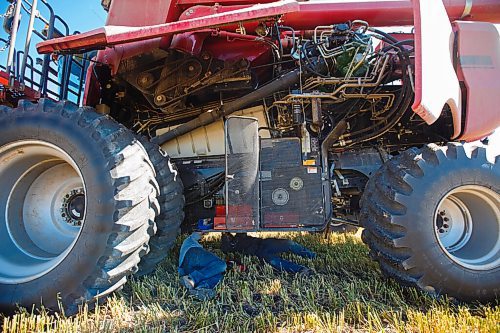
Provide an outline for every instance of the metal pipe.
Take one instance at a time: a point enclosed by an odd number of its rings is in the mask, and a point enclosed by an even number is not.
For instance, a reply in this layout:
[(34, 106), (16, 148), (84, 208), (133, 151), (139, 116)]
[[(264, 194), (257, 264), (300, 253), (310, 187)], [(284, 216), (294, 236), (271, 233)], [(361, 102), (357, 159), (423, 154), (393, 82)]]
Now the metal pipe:
[(323, 162), (323, 166), (328, 166), (328, 148), (340, 138), (347, 130), (348, 126), (347, 122), (343, 119), (333, 128), (333, 129), (328, 135), (323, 142), (321, 146), (322, 156)]
[(196, 118), (173, 129), (159, 136), (155, 137), (152, 141), (157, 144), (160, 145), (200, 127), (208, 125), (249, 105), (268, 96), (269, 96), (278, 91), (286, 89), (298, 82), (300, 78), (299, 69), (297, 69), (280, 76), (269, 83), (240, 98), (225, 104), (218, 109), (211, 110), (202, 114)]
[(31, 43), (31, 41), (33, 33), (34, 24), (37, 14), (37, 10), (38, 0), (33, 0), (31, 6), (30, 19), (25, 43), (24, 54), (23, 61), (22, 59), (21, 71), (18, 79), (20, 83), (23, 83), (27, 64), (27, 58), (29, 55), (29, 51)]
[(358, 227), (360, 227), (360, 225), (358, 221), (356, 221), (345, 219), (340, 218), (336, 217), (331, 217), (330, 220), (331, 222), (338, 223), (346, 224), (351, 225)]
[(19, 25), (20, 17), (20, 13), (22, 6), (22, 0), (17, 0), (15, 10), (15, 12), (11, 29), (11, 36), (9, 49), (7, 61), (6, 71), (9, 76), (9, 85), (14, 85), (14, 80), (15, 78), (10, 75), (11, 70), (13, 63), (14, 57), (15, 47)]

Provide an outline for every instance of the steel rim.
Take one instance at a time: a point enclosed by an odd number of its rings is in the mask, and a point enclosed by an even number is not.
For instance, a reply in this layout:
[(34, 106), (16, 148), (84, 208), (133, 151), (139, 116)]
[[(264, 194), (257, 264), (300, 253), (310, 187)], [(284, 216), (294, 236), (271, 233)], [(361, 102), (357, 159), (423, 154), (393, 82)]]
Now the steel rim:
[(473, 185), (464, 185), (456, 188), (446, 194), (438, 204), (434, 217), (434, 229), (441, 248), (455, 262), (464, 267), (475, 270), (490, 270), (500, 266), (500, 195), (488, 187)]
[(0, 194), (0, 213), (3, 217), (0, 227), (0, 283), (15, 284), (33, 280), (51, 271), (68, 255), (79, 236), (85, 219), (86, 206), (85, 185), (80, 171), (73, 159), (59, 147), (47, 142), (36, 140), (26, 140), (11, 143), (0, 147), (0, 183), (4, 189)]

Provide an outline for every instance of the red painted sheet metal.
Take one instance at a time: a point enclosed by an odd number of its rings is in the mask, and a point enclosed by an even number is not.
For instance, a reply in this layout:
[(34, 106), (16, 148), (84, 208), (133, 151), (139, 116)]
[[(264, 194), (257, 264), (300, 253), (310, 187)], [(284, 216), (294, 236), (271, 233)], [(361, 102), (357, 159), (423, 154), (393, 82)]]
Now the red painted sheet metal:
[(246, 59), (252, 62), (264, 54), (268, 53), (270, 47), (263, 38), (251, 35), (243, 35), (225, 31), (206, 30), (196, 31), (197, 32), (179, 34), (175, 35), (172, 41), (171, 48), (176, 49), (189, 54), (198, 56), (202, 50), (208, 53), (217, 59), (225, 61), (233, 61), (242, 59)]
[(458, 34), (458, 78), (464, 82), (466, 89), (466, 102), (465, 125), (459, 138), (460, 140), (473, 141), (487, 136), (500, 126), (500, 36), (494, 25), (488, 23), (474, 22), (464, 22), (457, 21), (453, 24)]
[[(9, 81), (9, 76), (4, 70), (0, 71), (0, 86), (3, 86), (3, 90), (7, 89), (8, 90), (12, 90), (23, 94), (23, 99), (27, 99), (33, 101), (38, 100), (40, 97), (40, 93), (37, 91), (29, 87), (22, 87), (20, 83), (16, 80), (13, 86), (10, 86)], [(0, 96), (0, 101), (1, 99), (4, 96)]]
[[(230, 5), (222, 6), (218, 4), (211, 6), (207, 6), (197, 5), (189, 8), (180, 14), (178, 21), (188, 20), (194, 18), (204, 17), (220, 13), (224, 13), (232, 11), (251, 7), (251, 5)], [(246, 30), (247, 34), (253, 34), (254, 31), (259, 22), (254, 20), (255, 21), (249, 21), (242, 23), (241, 22), (224, 25), (223, 30), (233, 32), (240, 27), (238, 23), (240, 23)]]
[[(283, 24), (292, 26), (296, 29), (311, 29), (318, 25), (325, 25), (343, 22), (355, 19), (366, 20), (371, 26), (390, 26), (413, 25), (413, 6), (410, 0), (322, 0), (318, 1), (307, 1), (299, 3), (300, 11), (284, 15)], [(473, 3), (470, 16), (464, 18), (463, 15), (466, 4), (466, 0), (444, 0), (443, 3), (449, 16), (451, 21), (459, 19), (467, 19), (497, 23), (500, 23), (500, 0), (473, 0)]]
[[(216, 1), (218, 4), (225, 5), (252, 5), (256, 3), (256, 1), (254, 0), (223, 0), (219, 1), (209, 0), (177, 0), (177, 5), (186, 8), (196, 5), (213, 5)], [(262, 3), (269, 3), (275, 1), (273, 0), (260, 0), (257, 2)]]
[(176, 5), (176, 0), (119, 0), (117, 1), (112, 1), (106, 21), (106, 25), (111, 26), (140, 26), (160, 24), (176, 20), (180, 12)]
[[(307, 17), (298, 13), (293, 13), (288, 15), (288, 21), (309, 26), (314, 25), (336, 23), (331, 20), (332, 14), (337, 18), (342, 18), (343, 21), (352, 20), (354, 16), (361, 15), (369, 19), (371, 25), (380, 25), (376, 22), (385, 22), (381, 25), (393, 26), (411, 24), (411, 0), (328, 0), (318, 1), (302, 1), (300, 12), (308, 12)], [(471, 17), (467, 19), (491, 22), (498, 22), (499, 16), (500, 1), (496, 0), (472, 0)], [(444, 0), (443, 2), (450, 17), (454, 20), (463, 18), (466, 0)], [(214, 0), (177, 0), (177, 5), (183, 8), (187, 8), (197, 5), (210, 5), (214, 4)], [(255, 0), (220, 0), (216, 2), (221, 5), (251, 5), (255, 3)], [(272, 2), (272, 0), (259, 0), (259, 3), (265, 3)], [(318, 23), (317, 19), (329, 23)], [(364, 19), (360, 17), (356, 19)]]
[(45, 54), (63, 50), (74, 51), (92, 50), (104, 48), (108, 44), (106, 27), (102, 27), (85, 33), (45, 41), (37, 44), (37, 51), (41, 54)]
[(204, 28), (221, 26), (233, 23), (272, 17), (299, 10), (298, 3), (293, 0), (286, 0), (269, 4), (257, 5), (237, 10), (187, 20), (149, 26), (141, 27), (108, 26), (78, 35), (65, 37), (43, 42), (37, 45), (38, 52), (43, 54), (58, 51), (78, 51), (94, 49), (159, 37), (169, 34), (198, 30)]
[[(413, 24), (412, 5), (409, 0), (373, 0), (369, 1), (337, 0), (298, 2), (291, 0), (286, 0), (266, 4), (262, 4), (227, 12), (175, 22), (153, 25), (149, 22), (145, 22), (142, 27), (109, 26), (79, 35), (43, 42), (38, 45), (38, 52), (43, 53), (48, 53), (56, 51), (78, 51), (98, 48), (159, 37), (171, 34), (227, 25), (232, 23), (256, 20), (284, 14), (283, 23), (292, 26), (296, 29), (311, 29), (318, 25), (329, 24), (355, 19), (363, 19), (376, 26), (389, 26)], [(474, 0), (470, 18), (476, 20), (483, 20), (493, 22), (500, 22), (500, 0)], [(466, 0), (445, 0), (444, 2), (450, 19), (454, 20), (462, 18), (464, 12)], [(174, 21), (171, 9), (166, 15), (165, 21)]]
[(421, 86), (422, 78), (422, 59), (419, 55), (422, 49), (421, 30), (421, 12), (420, 8), (419, 1), (414, 1), (413, 7), (414, 17), (414, 27), (415, 33), (414, 40), (415, 52), (416, 54), (414, 58), (415, 68), (415, 82), (416, 82), (414, 90), (414, 101), (412, 107), (413, 111), (421, 117), (425, 121), (428, 123), (432, 123), (435, 119), (426, 119), (426, 111), (420, 108), (420, 102), (422, 98), (422, 84)]
[[(293, 27), (298, 30), (312, 29), (318, 25), (326, 25), (344, 22), (355, 19), (365, 20), (373, 26), (390, 26), (413, 25), (413, 6), (411, 0), (317, 0), (315, 1), (300, 1), (298, 11), (285, 14), (282, 19), (283, 24)], [(463, 16), (466, 6), (466, 0), (442, 0), (451, 21), (461, 19), (500, 23), (500, 0), (472, 0), (471, 15)], [(197, 7), (221, 8), (238, 5), (243, 6), (248, 6), (256, 2), (252, 0), (219, 0), (215, 6), (200, 6), (213, 4), (213, 1), (199, 0), (180, 0), (178, 4), (188, 6), (195, 11)], [(271, 2), (268, 0), (258, 2), (263, 3)]]
[(0, 71), (0, 85), (7, 87), (9, 86), (9, 75), (4, 71)]

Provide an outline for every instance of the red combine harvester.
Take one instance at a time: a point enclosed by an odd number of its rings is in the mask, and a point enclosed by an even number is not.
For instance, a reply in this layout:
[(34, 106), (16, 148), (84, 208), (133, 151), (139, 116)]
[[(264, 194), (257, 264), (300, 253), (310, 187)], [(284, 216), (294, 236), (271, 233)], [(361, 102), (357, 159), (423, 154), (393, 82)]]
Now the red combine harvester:
[[(465, 142), (485, 138), (500, 126), (500, 38), (494, 23), (500, 22), (500, 3), (496, 0), (452, 0), (268, 1), (258, 4), (248, 0), (142, 0), (107, 0), (102, 3), (109, 12), (106, 26), (93, 31), (44, 40), (36, 46), (40, 54), (67, 59), (98, 50), (87, 70), (82, 108), (65, 100), (67, 96), (52, 96), (38, 86), (42, 99), (21, 100), (15, 109), (8, 102), (0, 110), (0, 208), (0, 308), (10, 311), (18, 304), (29, 307), (41, 304), (56, 310), (60, 300), (69, 313), (120, 288), (131, 274), (149, 274), (165, 256), (182, 228), (232, 233), (275, 231), (321, 231), (336, 223), (363, 226), (363, 238), (384, 274), (435, 295), (446, 294), (464, 301), (490, 301), (500, 296), (500, 159)], [(412, 33), (391, 32), (402, 26), (413, 26)]]

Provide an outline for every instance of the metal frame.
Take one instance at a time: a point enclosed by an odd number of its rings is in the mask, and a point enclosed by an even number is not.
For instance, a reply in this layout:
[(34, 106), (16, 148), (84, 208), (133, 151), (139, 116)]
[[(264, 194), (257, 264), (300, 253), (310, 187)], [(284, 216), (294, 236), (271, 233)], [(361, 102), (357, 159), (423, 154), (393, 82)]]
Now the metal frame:
[[(44, 55), (41, 64), (35, 62), (30, 54), (30, 49), (34, 35), (43, 41), (50, 40), (57, 36), (67, 36), (71, 35), (69, 26), (60, 16), (56, 14), (47, 0), (17, 0), (8, 50), (8, 57), (6, 66), (0, 66), (9, 76), (8, 82), (5, 86), (9, 89), (17, 91), (20, 95), (25, 94), (27, 98), (36, 99), (44, 97), (56, 100), (67, 99), (71, 95), (75, 96), (76, 104), (80, 104), (82, 100), (84, 81), (86, 75), (85, 68), (89, 61), (88, 57), (84, 57), (80, 63), (71, 56), (65, 56), (64, 64), (59, 68), (51, 67), (52, 59), (49, 54)], [(30, 16), (23, 50), (16, 50), (15, 46), (18, 39), (18, 28), (20, 24), (20, 15), (23, 10)], [(78, 89), (71, 89), (70, 82), (72, 66), (77, 66), (81, 69), (78, 74), (80, 83)], [(37, 19), (47, 27), (46, 34), (36, 30), (35, 25)], [(40, 2), (49, 13), (48, 19), (41, 15), (39, 9)], [(59, 71), (61, 75), (61, 81), (58, 77)], [(55, 26), (60, 25), (62, 31)]]
[[(258, 124), (258, 119), (253, 117), (243, 116), (228, 116), (224, 124), (224, 131), (225, 159), (224, 163), (225, 163), (225, 199), (226, 217), (226, 221), (229, 214), (229, 207), (228, 203), (229, 191), (228, 181), (230, 178), (228, 174), (228, 150), (227, 152), (228, 145), (226, 141), (228, 132), (227, 131), (227, 121), (233, 119), (242, 119), (254, 121)], [(260, 230), (260, 218), (261, 220), (260, 211), (260, 192), (261, 194), (260, 185), (260, 144), (259, 135), (257, 130), (258, 153), (257, 155), (259, 160), (257, 161), (258, 171), (258, 197), (257, 206), (259, 214), (258, 215), (258, 220), (256, 221), (256, 225), (254, 229), (250, 229), (244, 230), (240, 229), (232, 230), (231, 229), (223, 230), (221, 231), (227, 232), (225, 231), (238, 233), (245, 232), (250, 232)], [(222, 230), (214, 230), (219, 232)]]

